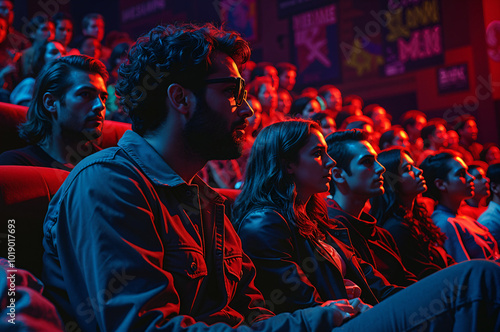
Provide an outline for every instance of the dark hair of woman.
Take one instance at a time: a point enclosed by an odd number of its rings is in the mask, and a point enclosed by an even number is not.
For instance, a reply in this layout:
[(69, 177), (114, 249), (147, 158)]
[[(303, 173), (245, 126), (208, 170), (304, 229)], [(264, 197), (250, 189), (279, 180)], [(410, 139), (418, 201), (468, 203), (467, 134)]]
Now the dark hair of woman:
[(306, 107), (314, 98), (309, 97), (305, 96), (307, 97), (301, 97), (294, 101), (288, 114), (289, 114), (290, 117), (295, 117), (298, 115), (302, 116), (302, 113)]
[(313, 121), (299, 120), (289, 120), (270, 125), (262, 130), (257, 137), (252, 148), (246, 170), (245, 183), (234, 205), (233, 216), (236, 228), (248, 213), (255, 209), (266, 207), (274, 209), (281, 214), (288, 220), (296, 224), (301, 235), (310, 239), (323, 239), (324, 235), (318, 228), (319, 224), (331, 228), (328, 222), (328, 216), (324, 199), (318, 194), (311, 196), (306, 206), (306, 213), (300, 213), (296, 207), (298, 201), (296, 189), (293, 178), (287, 171), (287, 165), (291, 162), (297, 162), (299, 157), (299, 150), (306, 145), (313, 129), (321, 131), (319, 125)]
[(401, 201), (399, 200), (401, 187), (401, 181), (397, 181), (400, 177), (401, 173), (402, 158), (403, 154), (410, 156), (410, 152), (400, 147), (393, 147), (383, 151), (378, 155), (377, 160), (383, 165), (386, 170), (383, 175), (384, 179), (384, 187), (385, 191), (384, 195), (376, 196), (370, 200), (372, 208), (370, 212), (376, 219), (379, 226), (383, 227), (384, 223), (392, 216), (396, 216), (402, 218), (404, 224), (408, 226), (413, 236), (421, 242), (426, 244), (433, 243), (442, 246), (446, 237), (429, 217), (425, 207), (415, 200), (411, 211), (404, 207)]

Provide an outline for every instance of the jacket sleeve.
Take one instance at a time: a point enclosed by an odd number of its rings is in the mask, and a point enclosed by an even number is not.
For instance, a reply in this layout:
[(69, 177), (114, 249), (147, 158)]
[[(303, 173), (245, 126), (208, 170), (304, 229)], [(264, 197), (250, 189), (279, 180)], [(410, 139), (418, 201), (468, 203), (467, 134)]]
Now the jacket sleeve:
[[(437, 223), (437, 224), (441, 230), (447, 237), (444, 243), (444, 247), (446, 251), (457, 263), (470, 260), (471, 258), (462, 239), (460, 231), (457, 227), (457, 223), (451, 220), (447, 220)], [(478, 256), (474, 258), (479, 258)]]
[(278, 213), (269, 209), (257, 211), (246, 216), (239, 225), (238, 233), (241, 239), (244, 252), (251, 258), (257, 269), (256, 285), (263, 294), (267, 304), (270, 309), (277, 312), (289, 312), (301, 308), (322, 304), (325, 300), (321, 299), (315, 288), (308, 279), (305, 272), (297, 262), (295, 244), (293, 240), (291, 225)]
[(401, 254), (397, 245), (393, 237), (390, 232), (383, 228), (379, 227), (379, 230), (384, 233), (385, 242), (386, 242), (397, 255), (404, 273), (404, 279), (400, 281), (404, 281), (399, 285), (406, 286), (408, 286), (418, 281), (418, 279), (416, 275), (408, 270), (404, 262), (403, 261)]
[[(425, 277), (442, 269), (442, 267), (432, 262), (430, 257), (428, 256), (429, 250), (422, 251), (420, 246), (408, 227), (397, 221), (391, 224), (385, 229), (390, 232), (394, 239), (400, 252), (402, 261), (406, 267), (420, 279)], [(438, 257), (435, 258), (438, 262), (442, 260), (438, 253)], [(437, 249), (430, 253), (431, 255), (436, 254)]]
[(393, 295), (398, 292), (404, 289), (404, 287), (397, 286), (392, 284), (377, 270), (370, 264), (357, 257), (356, 258), (357, 262), (361, 269), (367, 283), (370, 289), (375, 296), (378, 301), (382, 301)]

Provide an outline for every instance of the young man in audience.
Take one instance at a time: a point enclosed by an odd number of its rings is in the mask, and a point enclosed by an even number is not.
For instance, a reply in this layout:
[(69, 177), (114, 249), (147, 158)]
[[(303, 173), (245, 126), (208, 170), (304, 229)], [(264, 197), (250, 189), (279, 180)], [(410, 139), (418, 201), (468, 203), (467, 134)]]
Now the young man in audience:
[(488, 229), (498, 243), (500, 240), (500, 163), (496, 163), (489, 166), (487, 171), (486, 176), (490, 181), (490, 194), (488, 206), (485, 212), (479, 217), (478, 222), (488, 228)]
[(279, 82), (279, 88), (285, 89), (289, 92), (292, 91), (296, 83), (297, 71), (297, 66), (287, 62), (277, 63), (276, 68), (278, 72)]
[(331, 117), (335, 119), (337, 115), (342, 109), (342, 97), (341, 93), (339, 89), (332, 85), (323, 85), (318, 91), (318, 95), (324, 99), (326, 103), (326, 107), (327, 111)]
[(480, 160), (480, 153), (482, 150), (482, 145), (477, 142), (478, 129), (476, 121), (474, 117), (470, 115), (464, 115), (458, 119), (455, 129), (459, 135), (460, 138), (458, 151), (463, 155), (463, 159), (467, 164), (475, 160)]
[[(71, 173), (51, 202), (44, 225), (44, 266), (43, 279), (48, 295), (56, 305), (66, 324), (77, 324), (85, 331), (129, 331), (134, 329), (171, 331), (208, 329), (208, 324), (219, 331), (229, 330), (233, 327), (249, 330), (246, 324), (263, 331), (326, 331), (341, 323), (346, 313), (337, 307), (316, 307), (274, 317), (273, 313), (264, 307), (264, 299), (254, 285), (255, 269), (251, 261), (242, 251), (241, 242), (224, 212), (224, 199), (196, 175), (209, 160), (235, 159), (241, 155), (247, 120), (253, 113), (246, 101), (245, 84), (238, 71), (251, 55), (249, 45), (236, 34), (227, 33), (212, 26), (183, 25), (154, 28), (146, 37), (141, 37), (129, 53), (129, 64), (121, 67), (117, 90), (123, 105), (133, 121), (133, 131), (127, 131), (116, 148), (106, 149), (82, 161)], [(156, 68), (155, 77), (151, 76), (149, 68)], [(347, 304), (342, 308), (357, 312)]]
[(444, 247), (448, 254), (454, 258), (456, 262), (460, 262), (476, 258), (496, 260), (500, 258), (497, 242), (487, 228), (478, 223), (475, 219), (461, 214), (459, 208), (464, 200), (473, 196), (474, 188), (474, 178), (468, 171), (468, 167), (455, 151), (448, 150), (428, 157), (420, 164), (428, 189), (423, 195), (435, 200), (437, 204), (431, 217), (434, 222), (447, 237), (444, 243)]
[(0, 16), (6, 19), (8, 24), (8, 33), (7, 40), (9, 44), (9, 47), (19, 52), (24, 50), (31, 46), (31, 44), (27, 37), (13, 27), (14, 15), (14, 0), (0, 0)]
[(486, 170), (488, 169), (488, 165), (482, 161), (474, 161), (467, 165), (470, 173), (474, 178), (473, 185), (474, 183), (474, 193), (473, 197), (464, 200), (460, 207), (460, 212), (465, 215), (469, 216), (474, 219), (477, 220), (486, 209), (487, 207), (487, 200), (490, 195), (490, 182), (486, 174)]
[(424, 148), (423, 145), (423, 140), (421, 137), (421, 131), (427, 123), (427, 119), (426, 114), (422, 112), (417, 110), (411, 110), (404, 113), (401, 117), (400, 122), (404, 130), (407, 132), (411, 146), (410, 147), (410, 151), (414, 160), (418, 160), (419, 155), (421, 154)]
[(416, 164), (420, 165), (424, 159), (430, 155), (433, 155), (437, 153), (441, 150), (447, 147), (448, 143), (448, 138), (447, 131), (443, 123), (442, 123), (436, 119), (434, 120), (430, 120), (427, 125), (423, 127), (421, 131), (421, 135), (423, 142), (424, 149), (417, 159)]
[(57, 59), (43, 69), (36, 81), (33, 101), (28, 109), (27, 121), (20, 126), (20, 136), (32, 145), (16, 150), (7, 151), (0, 155), (0, 165), (24, 165), (57, 168), (69, 171), (83, 158), (101, 149), (91, 141), (98, 138), (102, 135), (107, 94), (105, 84), (108, 74), (104, 65), (99, 61), (83, 55), (75, 55)]
[(79, 51), (70, 47), (69, 45), (72, 39), (73, 35), (73, 22), (71, 17), (68, 13), (59, 12), (53, 16), (53, 20), (55, 25), (55, 35), (54, 39), (59, 42), (65, 47), (67, 55), (74, 55), (79, 54)]
[[(105, 24), (104, 17), (100, 14), (92, 13), (85, 16), (82, 21), (82, 33), (83, 37), (95, 37), (99, 45), (94, 46), (95, 48), (99, 48), (102, 50), (99, 54), (101, 60), (106, 62), (110, 55), (112, 50), (102, 45), (102, 43), (105, 33)], [(78, 45), (82, 43), (79, 39)]]
[(34, 61), (35, 51), (43, 44), (47, 41), (54, 40), (55, 30), (54, 22), (49, 18), (45, 16), (39, 15), (41, 16), (34, 16), (30, 22), (30, 37), (33, 42), (32, 46), (22, 51), (22, 55), (20, 59), (20, 72), (21, 78), (29, 77), (32, 73), (32, 69), (34, 65)]
[(373, 148), (367, 140), (367, 134), (360, 130), (348, 130), (334, 133), (325, 138), (328, 145), (328, 154), (334, 157), (338, 164), (332, 168), (332, 180), (330, 186), (331, 198), (327, 199), (328, 215), (340, 225), (348, 228), (352, 243), (357, 255), (367, 262), (371, 264), (393, 284), (403, 286), (407, 286), (417, 281), (416, 277), (403, 266), (396, 244), (390, 233), (386, 230), (376, 225), (376, 220), (370, 215), (363, 211), (367, 202), (370, 198), (384, 193), (383, 180), (384, 167), (376, 161), (377, 154)]

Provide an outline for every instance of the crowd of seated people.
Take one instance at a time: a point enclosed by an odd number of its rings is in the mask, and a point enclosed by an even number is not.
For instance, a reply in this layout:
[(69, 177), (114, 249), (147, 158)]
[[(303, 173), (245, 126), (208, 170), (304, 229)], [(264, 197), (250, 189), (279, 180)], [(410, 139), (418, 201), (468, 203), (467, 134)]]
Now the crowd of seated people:
[[(234, 327), (271, 331), (283, 329), (319, 331), (340, 326), (354, 330), (394, 331), (435, 326), (500, 329), (500, 255), (498, 244), (500, 229), (500, 149), (496, 143), (478, 144), (476, 119), (468, 114), (448, 122), (413, 109), (404, 113), (396, 124), (389, 110), (378, 104), (365, 105), (360, 95), (342, 96), (340, 89), (330, 84), (296, 91), (297, 68), (291, 63), (250, 62), (250, 46), (238, 36), (209, 25), (157, 27), (134, 45), (126, 34), (111, 31), (104, 40), (104, 17), (92, 13), (83, 18), (81, 35), (72, 40), (73, 22), (70, 15), (59, 13), (52, 18), (35, 16), (29, 43), (10, 45), (2, 32), (9, 30), (9, 16), (0, 17), (0, 59), (1, 101), (28, 106), (27, 120), (18, 127), (28, 146), (0, 154), (0, 164), (58, 168), (70, 172), (67, 180), (52, 201), (44, 224), (44, 293), (57, 309), (60, 320), (54, 320), (51, 306), (50, 324), (74, 324), (87, 331), (201, 328), (215, 324), (222, 330)], [(132, 130), (126, 132), (116, 147), (102, 150), (94, 142), (102, 135), (105, 118), (132, 124)], [(171, 70), (143, 99), (132, 92), (150, 65), (160, 65)], [(443, 297), (442, 290), (453, 278), (449, 297), (443, 300), (440, 314), (416, 318), (411, 314)], [(224, 199), (209, 187), (238, 190), (233, 205), (223, 206)], [(104, 300), (102, 293), (116, 278), (121, 270), (120, 289)], [(165, 57), (165, 52), (184, 52), (188, 49), (189, 57)], [(83, 308), (78, 307), (88, 299), (97, 299)], [(188, 79), (180, 78), (189, 69)]]

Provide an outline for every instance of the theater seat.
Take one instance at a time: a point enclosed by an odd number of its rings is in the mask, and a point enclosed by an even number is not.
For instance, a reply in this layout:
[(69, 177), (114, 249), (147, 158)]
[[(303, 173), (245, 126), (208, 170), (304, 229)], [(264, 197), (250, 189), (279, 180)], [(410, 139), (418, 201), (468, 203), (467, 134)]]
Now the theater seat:
[[(0, 102), (0, 153), (9, 150), (25, 147), (28, 144), (18, 136), (18, 129), (19, 124), (26, 121), (27, 107)], [(131, 125), (124, 123), (114, 121), (106, 120), (103, 127), (103, 134), (96, 142), (97, 145), (104, 148), (115, 146), (125, 131), (131, 129)]]
[(9, 220), (14, 220), (15, 231), (13, 240), (15, 253), (15, 266), (31, 271), (37, 278), (41, 277), (43, 249), (42, 244), (43, 234), (42, 227), (46, 212), (50, 201), (69, 173), (67, 171), (49, 168), (25, 166), (0, 166), (0, 222), (1, 226), (0, 237), (0, 250), (7, 259), (8, 247), (8, 228)]

